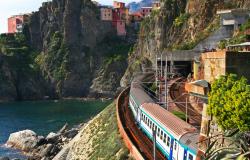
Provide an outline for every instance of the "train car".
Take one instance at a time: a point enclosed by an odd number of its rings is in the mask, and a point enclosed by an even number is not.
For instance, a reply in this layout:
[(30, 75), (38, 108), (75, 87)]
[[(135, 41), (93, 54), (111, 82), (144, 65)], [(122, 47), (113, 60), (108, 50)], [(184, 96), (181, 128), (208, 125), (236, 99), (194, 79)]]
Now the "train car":
[(157, 131), (156, 132), (156, 142), (157, 146), (166, 157), (170, 160), (195, 160), (196, 158), (197, 150), (198, 146), (197, 145), (199, 134), (196, 128), (185, 122), (163, 108), (157, 104), (153, 103), (145, 103), (140, 108), (141, 112), (141, 116), (140, 127), (146, 134), (150, 139), (153, 139), (153, 130)]
[(145, 91), (143, 87), (138, 83), (133, 83), (131, 86), (130, 91), (129, 102), (129, 106), (132, 111), (134, 117), (137, 123), (138, 122), (140, 121), (140, 113), (139, 115), (140, 110), (141, 109), (139, 109), (142, 104), (147, 103), (151, 103), (149, 102), (153, 103), (154, 101)]
[(143, 132), (152, 140), (153, 138), (153, 130), (157, 131), (156, 132), (156, 145), (165, 156), (168, 160), (192, 160), (196, 159), (197, 149), (197, 145), (199, 134), (196, 128), (185, 122), (155, 103), (153, 99), (147, 94), (142, 86), (138, 83), (133, 83), (130, 90), (129, 105), (131, 109), (136, 122)]

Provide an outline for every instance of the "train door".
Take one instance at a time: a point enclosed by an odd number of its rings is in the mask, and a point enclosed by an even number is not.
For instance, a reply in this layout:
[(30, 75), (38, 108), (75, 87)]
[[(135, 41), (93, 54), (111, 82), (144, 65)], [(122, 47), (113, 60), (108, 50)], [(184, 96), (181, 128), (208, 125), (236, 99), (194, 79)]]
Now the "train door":
[(187, 150), (185, 148), (184, 152), (184, 156), (183, 160), (186, 160), (187, 158)]
[(177, 141), (175, 140), (177, 139), (174, 139), (173, 150), (173, 160), (177, 160), (178, 158), (178, 148), (179, 146)]
[(170, 150), (170, 155), (169, 156), (170, 160), (174, 159), (173, 158), (173, 149), (174, 143), (174, 139), (171, 139)]

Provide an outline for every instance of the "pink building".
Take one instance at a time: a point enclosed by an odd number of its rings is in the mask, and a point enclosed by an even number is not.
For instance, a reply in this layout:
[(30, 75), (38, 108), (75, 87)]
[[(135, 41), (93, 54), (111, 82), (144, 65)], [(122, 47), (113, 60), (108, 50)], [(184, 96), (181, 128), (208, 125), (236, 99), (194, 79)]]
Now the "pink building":
[(123, 20), (117, 20), (116, 23), (117, 35), (120, 36), (126, 36), (126, 32), (125, 21)]
[(112, 8), (104, 7), (103, 6), (100, 10), (101, 14), (101, 20), (106, 21), (112, 21), (113, 20), (112, 13)]
[(26, 22), (27, 22), (29, 16), (27, 15), (16, 15), (14, 16), (13, 16), (9, 18), (8, 19), (8, 33), (13, 33), (22, 32), (23, 28), (23, 24)]

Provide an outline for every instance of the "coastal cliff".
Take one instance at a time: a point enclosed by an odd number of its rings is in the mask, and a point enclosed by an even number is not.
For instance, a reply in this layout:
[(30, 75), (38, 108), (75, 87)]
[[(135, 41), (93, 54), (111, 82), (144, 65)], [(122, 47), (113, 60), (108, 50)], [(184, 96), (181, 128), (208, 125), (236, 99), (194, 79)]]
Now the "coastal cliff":
[[(116, 30), (110, 22), (100, 20), (99, 8), (89, 0), (54, 0), (50, 2), (44, 2), (38, 11), (31, 14), (28, 23), (25, 24), (23, 33), (26, 39), (26, 45), (32, 52), (28, 52), (29, 56), (33, 53), (29, 58), (36, 67), (36, 76), (32, 73), (27, 74), (28, 82), (25, 78), (20, 78), (22, 82), (12, 86), (13, 80), (13, 76), (9, 76), (8, 71), (9, 67), (7, 65), (8, 61), (3, 57), (7, 55), (5, 50), (1, 49), (1, 64), (0, 69), (4, 74), (1, 85), (6, 91), (0, 91), (0, 99), (5, 100), (14, 100), (41, 99), (45, 97), (52, 98), (79, 97), (85, 97), (90, 95), (94, 97), (113, 97), (116, 91), (119, 86), (119, 82), (127, 66), (126, 60), (128, 51), (133, 42), (128, 42), (127, 37), (120, 38), (116, 34)], [(6, 44), (2, 44), (1, 48), (6, 48)], [(24, 86), (28, 87), (28, 91), (21, 87)], [(18, 47), (17, 48), (24, 47), (21, 43)], [(5, 38), (8, 35), (0, 35)], [(39, 82), (37, 85), (31, 82)], [(22, 63), (17, 60), (16, 63)], [(31, 90), (34, 92), (27, 93)], [(30, 96), (29, 94), (34, 95), (34, 97)], [(23, 63), (28, 63), (26, 60)], [(16, 53), (19, 51), (12, 51)]]

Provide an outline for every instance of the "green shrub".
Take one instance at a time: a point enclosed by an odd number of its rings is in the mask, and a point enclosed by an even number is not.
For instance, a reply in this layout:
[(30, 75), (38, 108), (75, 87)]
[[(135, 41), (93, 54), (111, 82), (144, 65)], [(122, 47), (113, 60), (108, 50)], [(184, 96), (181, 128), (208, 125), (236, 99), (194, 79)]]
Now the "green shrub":
[(174, 111), (172, 113), (181, 119), (185, 121), (186, 121), (186, 114), (182, 112)]
[(208, 113), (216, 118), (216, 121), (223, 130), (238, 129), (242, 131), (249, 131), (250, 129), (250, 87), (247, 83), (247, 79), (243, 77), (239, 78), (235, 74), (231, 74), (226, 76), (222, 76), (218, 79), (213, 82), (211, 91), (209, 94), (209, 104), (207, 110)]

